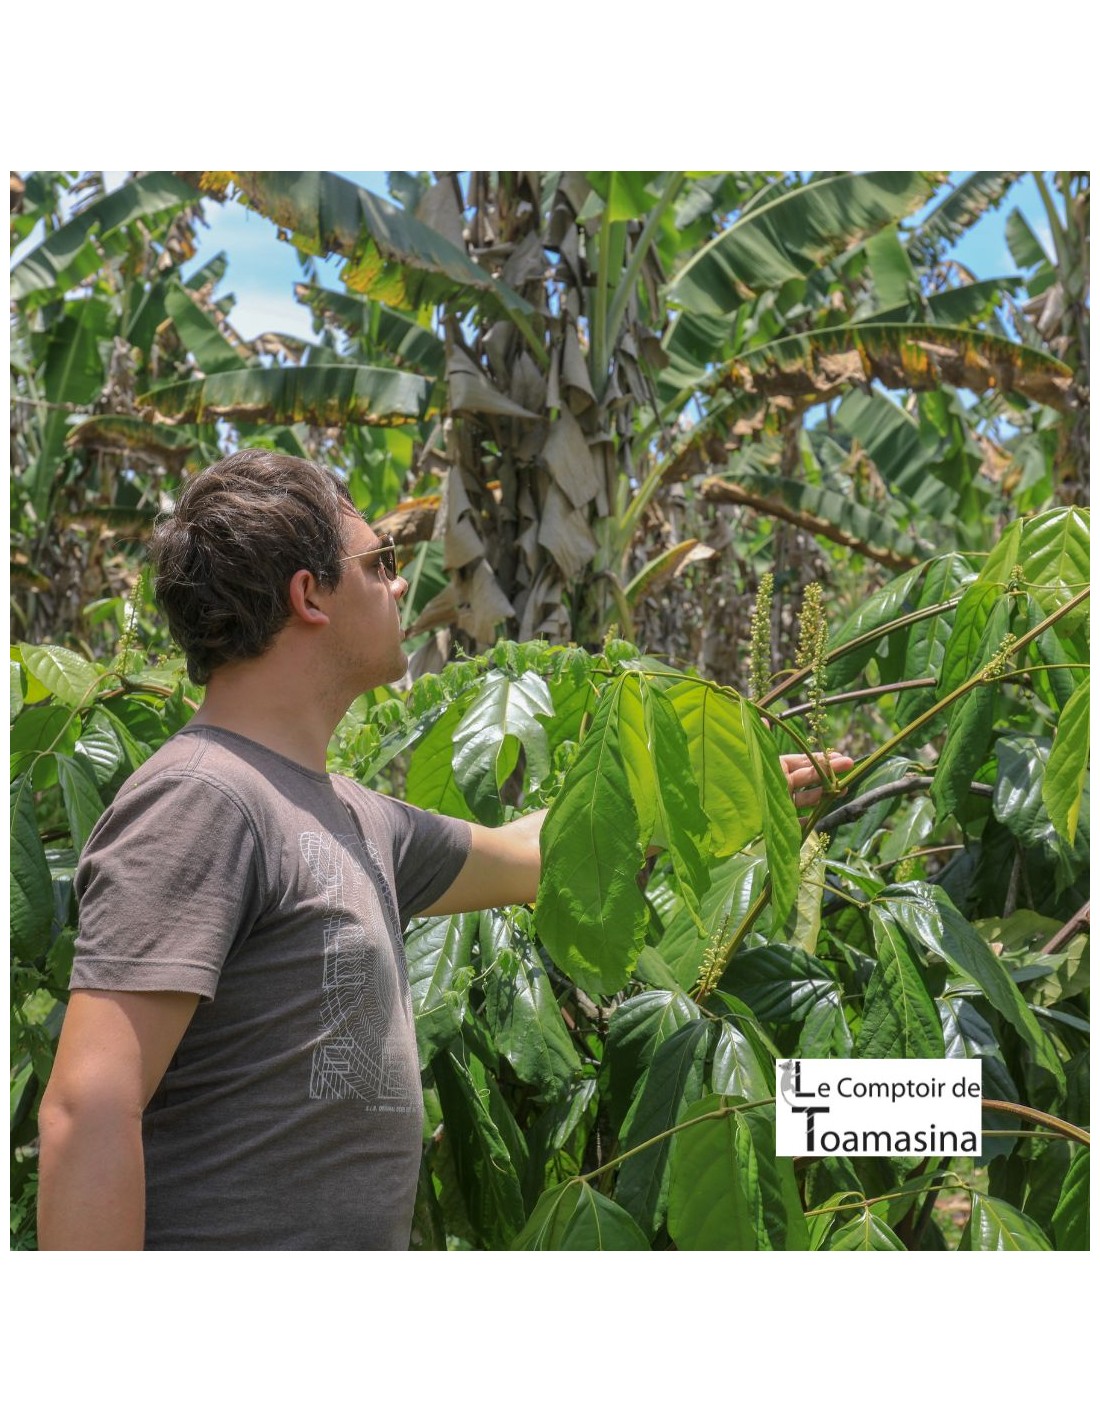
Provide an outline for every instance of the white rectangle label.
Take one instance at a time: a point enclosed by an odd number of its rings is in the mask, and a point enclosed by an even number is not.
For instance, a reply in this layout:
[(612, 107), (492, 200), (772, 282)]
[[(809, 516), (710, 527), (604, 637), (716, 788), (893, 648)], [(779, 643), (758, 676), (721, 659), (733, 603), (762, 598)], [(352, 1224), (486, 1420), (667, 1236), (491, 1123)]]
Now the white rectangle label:
[(981, 1155), (981, 1061), (973, 1060), (862, 1059), (858, 1060), (782, 1059), (776, 1062), (776, 1150), (778, 1156), (968, 1157)]

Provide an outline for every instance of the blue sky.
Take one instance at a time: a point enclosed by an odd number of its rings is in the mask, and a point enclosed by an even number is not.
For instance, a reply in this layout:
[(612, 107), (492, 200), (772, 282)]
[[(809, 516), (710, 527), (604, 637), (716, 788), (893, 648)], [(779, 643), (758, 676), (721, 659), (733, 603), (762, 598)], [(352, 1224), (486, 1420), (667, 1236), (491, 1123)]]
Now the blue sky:
[[(270, 221), (235, 204), (207, 201), (204, 206), (209, 229), (198, 231), (199, 251), (184, 271), (188, 273), (224, 249), (230, 264), (218, 294), (233, 293), (238, 300), (230, 318), (242, 337), (250, 341), (267, 330), (313, 339), (310, 313), (293, 299), (294, 284), (302, 279), (295, 251), (289, 244), (276, 241)], [(1012, 274), (1015, 266), (1004, 240), (1004, 224), (1014, 207), (1019, 207), (1049, 250), (1049, 226), (1033, 179), (1028, 173), (1017, 183), (997, 212), (987, 215), (957, 243), (951, 255), (981, 278)], [(388, 197), (385, 172), (333, 170), (365, 187)], [(329, 258), (322, 266), (322, 283), (338, 288), (341, 261)], [(964, 177), (965, 173), (953, 173), (954, 180)]]

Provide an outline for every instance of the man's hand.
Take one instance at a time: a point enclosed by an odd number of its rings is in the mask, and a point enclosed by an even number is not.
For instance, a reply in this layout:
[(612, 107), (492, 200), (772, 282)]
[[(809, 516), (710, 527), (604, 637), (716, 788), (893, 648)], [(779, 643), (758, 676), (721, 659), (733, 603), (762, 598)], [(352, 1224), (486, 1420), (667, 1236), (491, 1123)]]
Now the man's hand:
[(144, 1241), (145, 1180), (141, 1126), (143, 1110), (159, 1083), (198, 1004), (198, 995), (178, 992), (119, 992), (75, 990), (68, 1006), (52, 1075), (39, 1111), (40, 1146), (39, 1243), (42, 1250), (142, 1250)]
[[(810, 757), (804, 754), (788, 754), (780, 757), (792, 799), (797, 808), (802, 809), (816, 804), (822, 798), (823, 788), (818, 768)], [(829, 752), (827, 756), (816, 757), (819, 763), (827, 761), (834, 774), (844, 774), (855, 765), (851, 757), (835, 752)]]

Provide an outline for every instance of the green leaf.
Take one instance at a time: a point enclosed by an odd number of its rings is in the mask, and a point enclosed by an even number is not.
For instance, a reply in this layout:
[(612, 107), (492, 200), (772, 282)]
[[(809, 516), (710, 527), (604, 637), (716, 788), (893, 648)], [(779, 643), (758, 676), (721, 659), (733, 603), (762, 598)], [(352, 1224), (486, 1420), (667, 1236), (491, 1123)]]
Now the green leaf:
[[(708, 1023), (693, 1020), (682, 1027), (656, 1048), (643, 1085), (630, 1112), (622, 1144), (623, 1150), (632, 1150), (675, 1126), (685, 1109), (701, 1095), (704, 1063), (708, 1045)], [(615, 1198), (634, 1218), (650, 1238), (664, 1219), (668, 1185), (668, 1160), (671, 1137), (666, 1137), (622, 1162), (615, 1190)]]
[(916, 948), (929, 950), (942, 957), (958, 972), (978, 985), (990, 1003), (1008, 1022), (1031, 1051), (1037, 1063), (1046, 1068), (1063, 1089), (1065, 1085), (1065, 1075), (1058, 1055), (1003, 963), (954, 905), (940, 886), (913, 883), (893, 886), (883, 891), (878, 901), (880, 909), (894, 918)]
[(900, 242), (897, 226), (893, 224), (883, 229), (865, 242), (865, 250), (873, 284), (876, 304), (879, 310), (887, 310), (891, 307), (907, 303), (918, 284), (906, 250)]
[(886, 1222), (876, 1216), (871, 1209), (866, 1207), (853, 1213), (855, 1217), (834, 1228), (827, 1241), (827, 1250), (832, 1251), (904, 1251), (904, 1246)]
[(658, 1047), (684, 1025), (700, 1019), (700, 1011), (696, 1004), (680, 992), (657, 989), (638, 994), (625, 1000), (611, 1014), (603, 1057), (604, 1099), (613, 1131), (619, 1132), (630, 1105)]
[(711, 842), (714, 855), (720, 859), (737, 852), (758, 835), (763, 827), (763, 802), (750, 768), (749, 741), (738, 696), (705, 683), (686, 679), (671, 684), (666, 693), (685, 733), (693, 774), (711, 830)]
[(1059, 716), (1057, 734), (1047, 764), (1047, 771), (1042, 783), (1043, 802), (1058, 833), (1071, 845), (1075, 840), (1083, 790), (1088, 768), (1090, 744), (1089, 711), (1089, 683), (1087, 678), (1070, 698)]
[(81, 851), (104, 810), (92, 769), (82, 758), (78, 759), (58, 753), (56, 759), (58, 779), (60, 784), (74, 850)]
[(165, 307), (185, 348), (194, 357), (201, 372), (207, 376), (226, 371), (238, 370), (246, 366), (246, 361), (242, 355), (226, 338), (211, 315), (196, 302), (178, 282), (170, 282), (165, 293)]
[[(898, 576), (861, 603), (839, 628), (829, 638), (827, 654), (829, 685), (848, 686), (875, 655), (880, 640), (867, 635), (915, 609), (913, 591), (928, 565), (921, 565)], [(842, 652), (838, 649), (858, 640), (861, 645)]]
[(644, 862), (649, 834), (641, 815), (652, 821), (652, 807), (639, 807), (629, 773), (643, 774), (649, 762), (643, 734), (640, 747), (637, 715), (620, 715), (623, 702), (635, 713), (640, 709), (632, 677), (625, 676), (606, 689), (598, 702), (594, 719), (544, 823), (541, 838), (543, 867), (536, 910), (538, 933), (556, 965), (589, 994), (612, 994), (624, 986), (644, 944), (648, 905), (635, 879)]
[(1010, 213), (1006, 223), (1005, 239), (1013, 258), (1021, 268), (1025, 269), (1049, 262), (1045, 250), (1018, 208)]
[(499, 823), (503, 812), (499, 794), (498, 763), (506, 740), (510, 735), (523, 743), (531, 789), (536, 790), (549, 771), (549, 753), (546, 730), (535, 717), (554, 715), (553, 702), (545, 682), (535, 671), (527, 671), (517, 678), (495, 668), (486, 674), (481, 690), (470, 705), (453, 733), (453, 765), (456, 781), (473, 813), (483, 822)]
[(405, 935), (405, 953), (415, 1017), (421, 1068), (425, 1068), (435, 1054), (449, 1043), (458, 1032), (467, 1011), (471, 970), (472, 945), (477, 931), (477, 915), (458, 914), (447, 917), (423, 919)]
[(983, 1095), (992, 1099), (1015, 1101), (1020, 1099), (1017, 1086), (1008, 1069), (999, 1043), (993, 1030), (971, 1003), (959, 996), (949, 996), (937, 1001), (944, 1037), (944, 1058), (979, 1059), (982, 1063)]
[(411, 755), (406, 778), (405, 798), (414, 805), (468, 821), (475, 819), (457, 783), (453, 766), (453, 737), (464, 715), (462, 702), (454, 702), (432, 724), (426, 735), (416, 746)]
[(717, 1035), (710, 1072), (710, 1083), (714, 1092), (724, 1096), (736, 1096), (752, 1101), (766, 1098), (774, 1094), (775, 1076), (774, 1058), (751, 1025), (745, 1021), (722, 1019), (717, 1023)]
[(776, 922), (783, 922), (795, 901), (800, 881), (801, 832), (796, 811), (775, 743), (754, 707), (749, 702), (742, 702), (742, 720), (749, 752), (748, 758), (753, 778), (763, 801), (763, 830), (772, 890), (772, 902)]
[(552, 1188), (542, 1195), (526, 1225), (510, 1246), (515, 1250), (646, 1250), (649, 1246), (646, 1238), (629, 1214), (607, 1197), (595, 1191), (585, 1182), (575, 1179)]
[[(968, 796), (970, 783), (986, 759), (993, 730), (994, 701), (997, 694), (994, 685), (982, 682), (974, 686), (950, 707), (947, 739), (934, 772), (930, 794), (940, 817), (958, 812)], [(998, 595), (992, 604), (982, 606), (985, 622), (975, 646), (965, 649), (972, 658), (969, 670), (955, 685), (959, 684), (992, 661), (1009, 630), (1012, 612), (1011, 597)], [(945, 651), (944, 674), (948, 676), (948, 664), (961, 622), (972, 614), (966, 605), (971, 588), (960, 603), (952, 636)], [(964, 654), (960, 643), (957, 656)]]
[(14, 722), (22, 710), (24, 705), (23, 681), (24, 675), (20, 662), (10, 661), (10, 723)]
[(653, 765), (652, 792), (655, 808), (654, 841), (667, 848), (674, 884), (688, 912), (701, 930), (704, 926), (699, 911), (700, 898), (710, 882), (703, 851), (709, 840), (709, 828), (694, 775), (686, 737), (672, 703), (656, 680), (641, 680), (640, 687), (649, 750)]
[(884, 227), (918, 209), (936, 191), (932, 176), (924, 173), (880, 172), (861, 174), (844, 173), (812, 182), (749, 209), (686, 263), (670, 285), (670, 298), (691, 311), (718, 317), (732, 311), (751, 294), (780, 287), (789, 280), (807, 275)]
[[(800, 1245), (790, 1242), (789, 1201), (797, 1202), (798, 1196), (791, 1161), (775, 1156), (774, 1108), (767, 1106), (733, 1112), (712, 1120), (699, 1119), (729, 1106), (727, 1099), (714, 1094), (695, 1104), (681, 1117), (681, 1123), (697, 1122), (676, 1134), (671, 1149), (668, 1207), (668, 1231), (680, 1250), (783, 1250)], [(796, 1208), (795, 1240), (800, 1242), (805, 1230), (801, 1210)]]
[(1085, 1147), (1075, 1152), (1065, 1177), (1053, 1215), (1053, 1229), (1055, 1244), (1058, 1250), (1086, 1251), (1090, 1248), (1089, 1204), (1090, 1151)]
[[(1088, 865), (1088, 813), (1078, 827), (1074, 842), (1070, 845), (1059, 835), (1048, 814), (1043, 793), (1052, 746), (1046, 737), (1019, 735), (1001, 735), (996, 742), (997, 773), (993, 799), (993, 814), (1025, 845), (1039, 848), (1055, 870), (1056, 885), (1060, 890), (1069, 886)], [(1087, 782), (1082, 786), (1082, 798), (1087, 807), (1088, 791)]]
[[(1024, 566), (1027, 589), (1049, 616), (1090, 582), (1090, 511), (1075, 507), (1060, 507), (1022, 521), (1017, 561)], [(1087, 623), (1087, 608), (1081, 607), (1058, 626), (1063, 636), (1073, 622)]]
[(65, 647), (50, 645), (35, 646), (21, 642), (20, 649), (24, 666), (59, 702), (71, 707), (82, 705), (101, 677), (96, 667), (78, 654)]
[(98, 786), (106, 785), (123, 765), (126, 759), (124, 750), (116, 730), (97, 707), (87, 719), (76, 742), (75, 750), (91, 765)]
[(762, 1022), (802, 1021), (816, 1002), (827, 999), (837, 992), (837, 981), (827, 965), (820, 959), (788, 945), (776, 944), (759, 948), (743, 949), (734, 956), (722, 979), (722, 987), (740, 998)]
[[(898, 698), (896, 720), (899, 727), (908, 725), (929, 709), (944, 692), (941, 675), (946, 649), (955, 619), (956, 608), (949, 608), (913, 625), (908, 631), (902, 679), (907, 680), (935, 677), (937, 685), (904, 691)], [(961, 554), (950, 554), (927, 563), (916, 602), (917, 609), (923, 610), (938, 606), (956, 596), (971, 574), (968, 563)], [(932, 723), (921, 733), (929, 738), (938, 731), (937, 723)]]
[(942, 1059), (945, 1053), (943, 1031), (935, 1005), (901, 931), (889, 916), (873, 907), (870, 912), (877, 959), (877, 963), (865, 993), (863, 1020), (854, 1055), (859, 1058), (921, 1058)]
[(490, 970), (483, 982), (486, 1019), (496, 1050), (506, 1057), (520, 1080), (535, 1087), (541, 1100), (559, 1097), (580, 1071), (581, 1062), (566, 1027), (547, 975), (522, 934), (514, 932), (504, 914), (481, 913), (479, 937), (483, 965)]
[(10, 783), (10, 862), (9, 866), (10, 908), (9, 926), (12, 950), (16, 957), (25, 960), (31, 959), (46, 948), (46, 939), (53, 917), (53, 896), (50, 872), (37, 829), (31, 784), (28, 776), (21, 776)]
[(482, 1243), (491, 1248), (506, 1248), (524, 1225), (524, 1212), (520, 1187), (510, 1152), (489, 1110), (488, 1092), (482, 1093), (471, 1071), (478, 1065), (472, 1058), (469, 1067), (454, 1051), (444, 1050), (433, 1060), (432, 1071), (443, 1109), (444, 1125), (453, 1155), (457, 1178), (471, 1223)]
[(88, 205), (78, 216), (51, 233), (12, 270), (11, 299), (21, 301), (32, 293), (71, 283), (73, 261), (83, 249), (89, 236), (96, 233), (101, 239), (127, 223), (169, 215), (187, 205), (198, 205), (201, 195), (187, 183), (167, 172), (152, 172), (132, 180)]
[(711, 882), (700, 902), (699, 909), (703, 932), (690, 914), (682, 912), (675, 916), (659, 941), (656, 951), (672, 971), (678, 986), (688, 992), (698, 980), (705, 955), (711, 944), (729, 943), (762, 887), (765, 864), (764, 856), (745, 853), (711, 865)]
[(959, 1246), (962, 1251), (1048, 1251), (1051, 1247), (1046, 1237), (1033, 1220), (1006, 1202), (974, 1191), (970, 1220)]
[(368, 365), (335, 364), (331, 365), (250, 367), (163, 385), (138, 397), (138, 405), (154, 408), (169, 419), (205, 423), (220, 419), (276, 424), (305, 423), (321, 427), (351, 424), (382, 425), (416, 422), (428, 414), (432, 397), (432, 383), (417, 374)]

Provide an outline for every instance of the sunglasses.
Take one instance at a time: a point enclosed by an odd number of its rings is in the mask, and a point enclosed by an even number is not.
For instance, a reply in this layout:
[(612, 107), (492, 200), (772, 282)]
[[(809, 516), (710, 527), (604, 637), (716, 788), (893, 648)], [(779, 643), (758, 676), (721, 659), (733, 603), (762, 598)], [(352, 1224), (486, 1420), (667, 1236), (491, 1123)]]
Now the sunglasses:
[(377, 557), (385, 576), (392, 582), (398, 575), (395, 543), (392, 537), (388, 537), (385, 541), (376, 547), (358, 554), (350, 555), (337, 560), (342, 563), (363, 558)]

